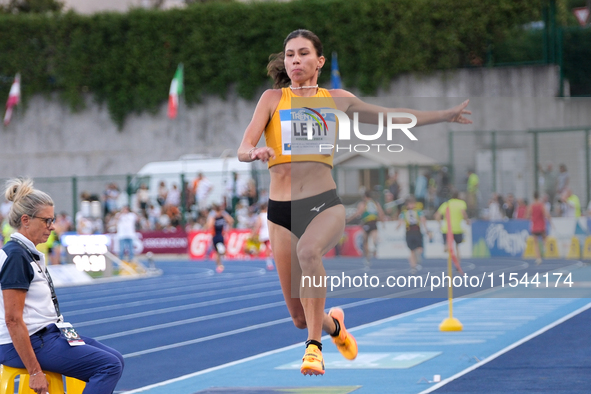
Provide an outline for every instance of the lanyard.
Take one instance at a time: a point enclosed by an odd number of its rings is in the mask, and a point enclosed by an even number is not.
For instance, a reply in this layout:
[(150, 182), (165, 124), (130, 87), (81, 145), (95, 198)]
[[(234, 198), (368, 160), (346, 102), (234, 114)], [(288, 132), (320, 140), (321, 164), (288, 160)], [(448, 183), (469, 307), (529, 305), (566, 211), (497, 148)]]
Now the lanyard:
[(57, 297), (53, 283), (50, 274), (45, 266), (45, 271), (38, 262), (38, 257), (36, 258), (28, 247), (22, 241), (14, 237), (10, 239), (16, 242), (26, 250), (33, 260), (37, 264), (48, 283), (50, 289), (52, 302), (53, 302), (58, 318), (61, 316)]

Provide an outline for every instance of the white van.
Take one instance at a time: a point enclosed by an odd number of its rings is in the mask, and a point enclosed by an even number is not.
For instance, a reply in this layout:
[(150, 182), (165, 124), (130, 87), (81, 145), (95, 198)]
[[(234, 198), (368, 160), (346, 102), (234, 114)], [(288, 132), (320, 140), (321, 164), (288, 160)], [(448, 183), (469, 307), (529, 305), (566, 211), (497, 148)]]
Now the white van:
[(223, 197), (229, 193), (226, 185), (230, 185), (233, 172), (237, 172), (239, 181), (244, 182), (254, 179), (258, 190), (267, 189), (269, 182), (269, 176), (264, 165), (258, 161), (250, 163), (240, 162), (237, 157), (226, 157), (214, 158), (203, 155), (185, 155), (175, 161), (151, 162), (142, 167), (134, 178), (132, 185), (134, 192), (143, 182), (149, 187), (151, 203), (155, 204), (160, 183), (164, 181), (169, 191), (174, 183), (181, 191), (183, 179), (191, 187), (198, 174), (203, 173), (205, 177), (209, 179), (213, 186), (212, 190), (205, 204), (209, 205), (214, 203), (219, 204), (223, 202)]

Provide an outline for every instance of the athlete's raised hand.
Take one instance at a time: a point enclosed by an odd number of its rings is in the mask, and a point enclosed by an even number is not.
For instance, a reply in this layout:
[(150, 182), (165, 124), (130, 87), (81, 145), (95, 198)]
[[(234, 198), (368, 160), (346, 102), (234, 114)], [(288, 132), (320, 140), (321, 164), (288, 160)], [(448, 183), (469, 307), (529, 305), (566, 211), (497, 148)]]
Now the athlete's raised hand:
[(462, 103), (450, 109), (446, 110), (446, 115), (445, 117), (448, 122), (453, 122), (463, 124), (469, 124), (474, 123), (463, 115), (470, 115), (471, 111), (465, 109), (470, 101), (468, 99)]

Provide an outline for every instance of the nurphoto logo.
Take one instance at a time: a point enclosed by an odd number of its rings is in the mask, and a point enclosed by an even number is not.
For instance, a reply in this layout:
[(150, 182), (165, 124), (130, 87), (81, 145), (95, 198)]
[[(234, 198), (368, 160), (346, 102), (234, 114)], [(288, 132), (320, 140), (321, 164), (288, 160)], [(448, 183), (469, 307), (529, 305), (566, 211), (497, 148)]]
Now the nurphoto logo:
[[(330, 126), (335, 130), (338, 120), (338, 141), (351, 141), (351, 120), (345, 112), (332, 108), (321, 108), (315, 109), (304, 107), (305, 113), (299, 112), (299, 130), (295, 130), (297, 126), (292, 124), (295, 136), (306, 137), (308, 141), (317, 140), (317, 153), (325, 154), (329, 153), (335, 148), (337, 152), (342, 151), (368, 152), (373, 149), (379, 152), (381, 148), (394, 153), (403, 151), (403, 146), (399, 144), (374, 143), (370, 144), (335, 144), (326, 140), (325, 136), (332, 135)], [(417, 119), (415, 115), (403, 112), (388, 112), (385, 117), (386, 121), (386, 141), (392, 141), (395, 130), (401, 130), (411, 141), (418, 141), (416, 137), (409, 129), (416, 125)], [(359, 128), (359, 122), (360, 116), (359, 112), (353, 112), (353, 135), (360, 141), (378, 141), (384, 135), (384, 113), (378, 113), (377, 125), (378, 129), (374, 134), (363, 134)], [(363, 114), (361, 119), (368, 120), (369, 115)], [(409, 119), (410, 123), (399, 123), (403, 119)]]

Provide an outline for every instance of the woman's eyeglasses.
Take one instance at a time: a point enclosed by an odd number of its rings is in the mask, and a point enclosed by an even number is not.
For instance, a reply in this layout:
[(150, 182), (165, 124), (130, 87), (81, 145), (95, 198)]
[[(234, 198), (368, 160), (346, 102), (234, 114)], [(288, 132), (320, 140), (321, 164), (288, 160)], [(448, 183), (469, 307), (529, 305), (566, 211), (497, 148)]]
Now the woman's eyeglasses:
[(47, 228), (51, 227), (51, 225), (55, 223), (56, 219), (56, 217), (48, 218), (40, 217), (32, 215), (31, 217), (34, 218), (38, 218), (45, 222)]

